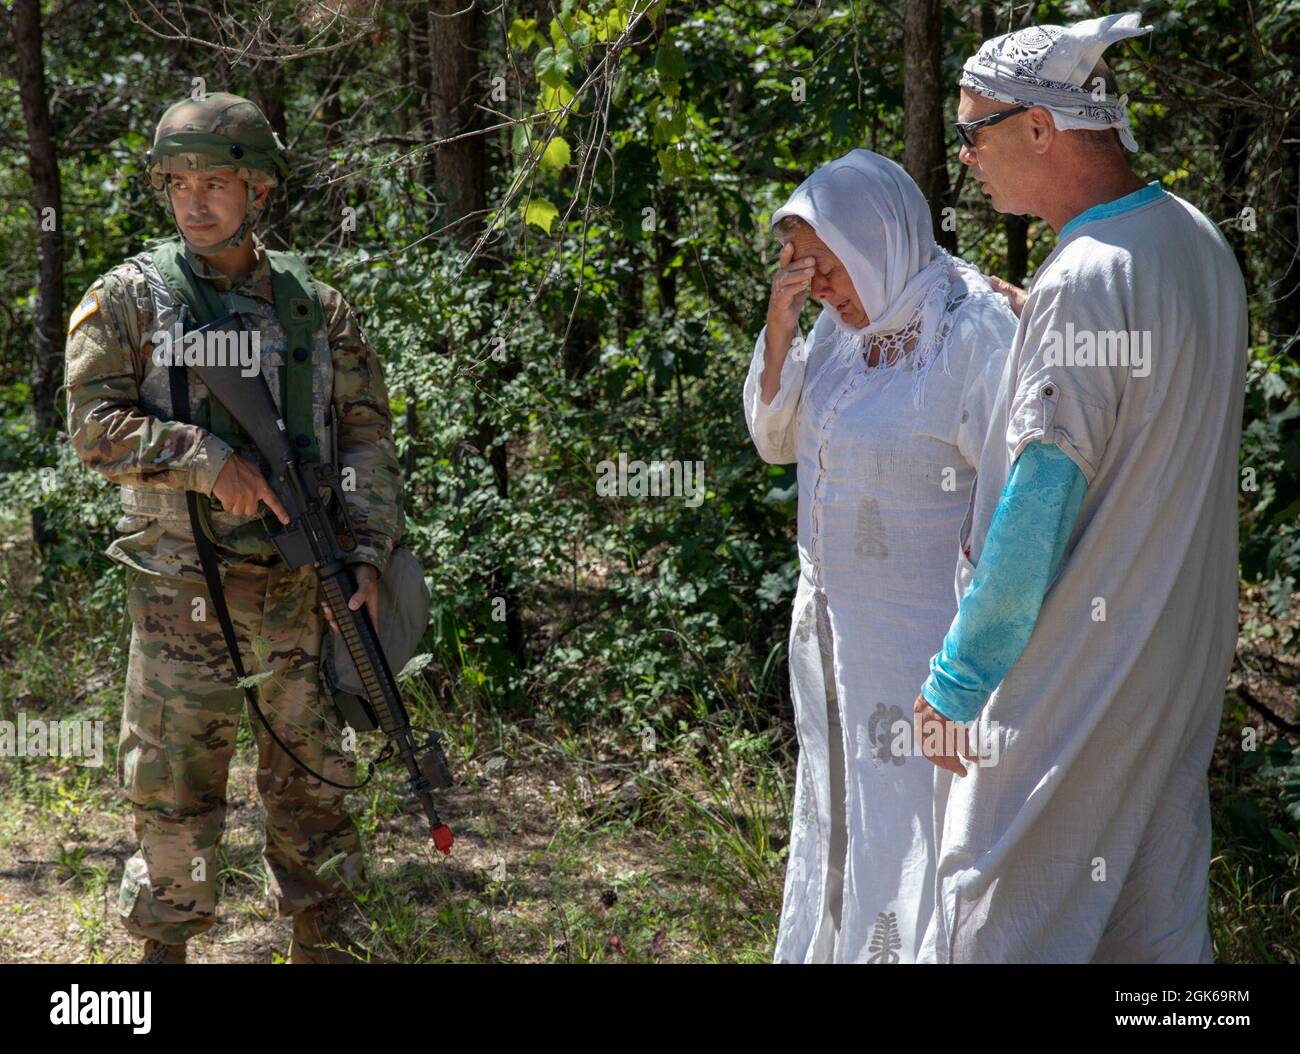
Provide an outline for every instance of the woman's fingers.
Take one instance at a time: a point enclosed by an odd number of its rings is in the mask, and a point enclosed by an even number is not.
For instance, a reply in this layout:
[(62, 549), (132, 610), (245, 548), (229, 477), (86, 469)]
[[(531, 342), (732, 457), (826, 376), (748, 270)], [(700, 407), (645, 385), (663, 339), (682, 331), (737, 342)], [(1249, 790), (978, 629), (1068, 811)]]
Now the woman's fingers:
[(991, 274), (987, 274), (984, 276), (992, 289), (1006, 298), (1013, 312), (1018, 316), (1020, 315), (1028, 295), (1024, 289)]
[(779, 292), (789, 288), (802, 288), (810, 284), (814, 271), (812, 266), (784, 269), (778, 272), (774, 279), (774, 290)]
[(809, 290), (815, 269), (815, 258), (806, 256), (795, 261), (793, 242), (785, 242), (782, 246), (779, 259), (779, 265), (772, 278), (769, 313), (769, 322), (775, 319), (786, 325), (797, 324), (797, 318)]
[(807, 274), (802, 276), (793, 273), (779, 276), (775, 284), (777, 293), (789, 290), (801, 290), (807, 287), (811, 280), (811, 271)]

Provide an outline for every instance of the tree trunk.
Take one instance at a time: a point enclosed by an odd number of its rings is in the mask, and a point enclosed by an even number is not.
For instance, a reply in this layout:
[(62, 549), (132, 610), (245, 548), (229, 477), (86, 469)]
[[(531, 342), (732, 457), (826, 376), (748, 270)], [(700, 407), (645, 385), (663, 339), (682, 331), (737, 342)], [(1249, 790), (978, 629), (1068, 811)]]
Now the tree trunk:
[(675, 254), (673, 243), (679, 220), (679, 207), (677, 198), (670, 189), (665, 189), (658, 203), (654, 235), (655, 275), (658, 298), (658, 311), (661, 323), (668, 324), (675, 314), (677, 305), (677, 272), (669, 266)]
[[(579, 381), (588, 373), (595, 361), (600, 339), (600, 320), (589, 305), (580, 304), (570, 327), (568, 312), (561, 312), (558, 319), (559, 329), (562, 334), (568, 330), (562, 346), (562, 356), (566, 380)], [(576, 393), (578, 403), (583, 403), (582, 393)]]
[[(15, 50), (15, 67), (26, 129), (27, 149), (37, 228), (37, 273), (33, 336), (34, 356), (31, 369), (32, 403), (37, 433), (43, 438), (53, 439), (59, 420), (56, 397), (61, 378), (63, 358), (63, 312), (64, 250), (62, 227), (63, 218), (60, 175), (46, 88), (43, 55), (40, 0), (16, 0), (9, 19)], [(50, 541), (44, 509), (38, 506), (31, 510), (33, 540), (43, 551)]]
[(340, 95), (345, 72), (356, 58), (350, 48), (337, 66), (324, 64), (319, 67), (313, 80), (316, 92), (320, 98), (320, 121), (324, 143), (328, 149), (338, 146), (343, 142), (342, 128), (343, 116)]
[[(429, 31), (431, 70), (429, 101), (430, 127), (434, 140), (471, 132), (483, 126), (482, 115), (476, 107), (483, 95), (479, 59), (479, 15), (476, 5), (467, 5), (461, 0), (432, 0), (429, 7)], [(446, 196), (445, 222), (463, 221), (455, 227), (455, 236), (462, 245), (469, 245), (483, 230), (486, 202), (486, 145), (484, 136), (473, 136), (429, 150), (434, 185)]]
[[(1273, 239), (1277, 281), (1272, 309), (1272, 331), (1279, 348), (1300, 333), (1300, 117), (1294, 117), (1288, 122), (1279, 151), (1280, 159), (1277, 215), (1268, 220), (1281, 228), (1279, 235)], [(1291, 345), (1289, 356), (1293, 362), (1300, 361), (1300, 341)]]
[[(999, 276), (1016, 285), (1020, 285), (1024, 282), (1028, 269), (1028, 217), (1008, 213), (1003, 220), (1006, 249), (1006, 260), (1004, 273)], [(987, 40), (998, 35), (997, 14), (992, 4), (985, 2), (980, 5), (981, 38)]]
[[(284, 143), (288, 145), (284, 69), (279, 65), (272, 65), (269, 70), (265, 70), (259, 78), (259, 103), (273, 129)], [(292, 246), (288, 194), (283, 185), (271, 191), (266, 216), (265, 228), (267, 246), (273, 249), (288, 251)]]
[(950, 251), (957, 251), (955, 224), (943, 224), (943, 209), (951, 205), (944, 132), (944, 112), (945, 86), (942, 79), (943, 36), (941, 0), (907, 0), (904, 21), (904, 166), (923, 192), (930, 205), (937, 243)]
[(1000, 277), (1016, 285), (1023, 285), (1028, 269), (1028, 233), (1029, 221), (1027, 216), (1007, 214), (1004, 218), (1004, 228), (1007, 248), (1005, 274)]
[[(396, 47), (398, 66), (398, 82), (402, 93), (396, 114), (399, 132), (403, 137), (410, 133), (411, 126), (408, 101), (405, 93), (409, 90), (413, 101), (419, 104), (424, 97), (418, 84), (412, 82), (416, 72), (412, 41), (413, 31), (407, 26), (399, 31)], [(408, 385), (404, 392), (405, 400), (404, 420), (408, 438), (404, 461), (404, 472), (409, 485), (414, 478), (417, 458), (416, 438), (419, 430), (419, 418), (416, 393), (413, 386)]]
[(620, 347), (626, 347), (630, 332), (643, 324), (643, 302), (642, 273), (636, 269), (636, 265), (643, 263), (644, 258), (638, 252), (619, 279), (618, 290), (619, 307), (617, 317), (617, 336)]
[[(482, 52), (479, 8), (462, 0), (430, 0), (427, 12), (427, 63), (420, 67), (428, 73), (427, 127), (432, 141), (445, 139), (483, 128), (482, 114), (476, 107), (485, 93), (479, 56)], [(429, 150), (424, 167), (426, 180), (432, 184), (433, 197), (445, 202), (437, 227), (449, 227), (450, 237), (467, 250), (485, 229), (487, 170), (487, 138), (478, 134)], [(478, 423), (476, 439), (479, 451), (491, 467), (498, 496), (505, 501), (510, 497), (507, 437), (500, 434), (489, 403), (475, 390), (474, 410)], [(526, 664), (524, 629), (511, 568), (502, 564), (492, 571), (488, 585), (492, 595), (505, 598), (507, 647), (520, 665)], [(483, 364), (484, 380), (506, 383), (519, 369), (507, 350), (507, 361), (501, 364), (490, 358)], [(470, 347), (486, 345), (487, 333), (471, 335)]]
[(27, 136), (27, 149), (37, 228), (37, 280), (34, 316), (34, 358), (32, 372), (32, 399), (38, 431), (52, 434), (57, 428), (59, 417), (55, 403), (63, 358), (63, 310), (64, 248), (62, 228), (63, 215), (59, 166), (47, 97), (42, 48), (42, 30), (39, 0), (16, 0), (11, 14), (11, 29), (16, 50), (15, 63)]

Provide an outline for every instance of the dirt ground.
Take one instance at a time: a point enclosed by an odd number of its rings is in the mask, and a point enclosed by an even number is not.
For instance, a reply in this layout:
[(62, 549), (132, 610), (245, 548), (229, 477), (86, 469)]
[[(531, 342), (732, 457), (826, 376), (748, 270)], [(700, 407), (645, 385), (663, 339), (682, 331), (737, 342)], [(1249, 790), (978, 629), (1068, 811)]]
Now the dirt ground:
[[(690, 902), (710, 897), (679, 873), (666, 882), (659, 837), (617, 817), (638, 806), (637, 780), (593, 780), (584, 792), (558, 765), (536, 758), (526, 764), (496, 754), (460, 773), (462, 785), (442, 794), (440, 809), (457, 834), (451, 856), (443, 856), (424, 840), (423, 816), (414, 809), (371, 824), (355, 808), (367, 845), (371, 882), (381, 896), (351, 910), (350, 930), (381, 956), (396, 961), (564, 961), (572, 959), (685, 960), (712, 957), (695, 936)], [(111, 792), (110, 751), (99, 786), (81, 801), (74, 793), (48, 807), (13, 800), (0, 821), (0, 962), (131, 962), (141, 945), (116, 921), (117, 890), (124, 862), (134, 850), (129, 808)], [(220, 876), (217, 922), (189, 945), (189, 962), (280, 962), (287, 955), (292, 924), (273, 912), (260, 861), (264, 812), (255, 792), (252, 757), (245, 755), (232, 766), (224, 849), (230, 870)], [(395, 784), (378, 793), (397, 793)]]

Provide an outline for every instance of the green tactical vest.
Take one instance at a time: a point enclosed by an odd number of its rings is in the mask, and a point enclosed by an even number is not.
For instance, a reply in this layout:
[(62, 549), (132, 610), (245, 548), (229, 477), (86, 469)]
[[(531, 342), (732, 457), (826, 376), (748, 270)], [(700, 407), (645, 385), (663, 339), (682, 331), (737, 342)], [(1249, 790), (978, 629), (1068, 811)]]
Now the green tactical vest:
[[(270, 267), (276, 316), (286, 331), (288, 355), (280, 374), (284, 421), (303, 461), (320, 462), (320, 452), (312, 419), (312, 348), (314, 334), (324, 326), (324, 311), (308, 268), (299, 256), (265, 249)], [(169, 240), (150, 251), (151, 260), (176, 298), (187, 307), (190, 330), (210, 323), (228, 313), (216, 289), (193, 273), (179, 240)], [(207, 429), (238, 449), (249, 449), (251, 441), (218, 401), (210, 398), (199, 409), (208, 416)]]
[[(286, 334), (285, 355), (278, 371), (279, 403), (291, 443), (305, 462), (334, 458), (335, 432), (331, 405), (332, 367), (325, 329), (325, 314), (315, 284), (304, 262), (293, 254), (268, 250), (275, 315)], [(183, 305), (186, 332), (215, 320), (228, 312), (217, 289), (192, 271), (178, 237), (153, 245), (133, 259), (150, 286), (155, 308), (154, 327), (168, 328)], [(241, 523), (225, 512), (211, 510), (208, 499), (199, 501), (204, 531), (221, 548), (248, 556), (272, 557), (276, 554), (262, 524), (256, 519)], [(127, 485), (121, 489), (124, 513), (155, 519), (174, 532), (188, 534), (189, 521), (184, 493)], [(219, 402), (209, 395), (195, 376), (190, 378), (192, 420), (246, 455), (256, 458), (252, 442)], [(168, 369), (148, 363), (140, 391), (142, 408), (165, 419), (174, 419), (167, 380)]]

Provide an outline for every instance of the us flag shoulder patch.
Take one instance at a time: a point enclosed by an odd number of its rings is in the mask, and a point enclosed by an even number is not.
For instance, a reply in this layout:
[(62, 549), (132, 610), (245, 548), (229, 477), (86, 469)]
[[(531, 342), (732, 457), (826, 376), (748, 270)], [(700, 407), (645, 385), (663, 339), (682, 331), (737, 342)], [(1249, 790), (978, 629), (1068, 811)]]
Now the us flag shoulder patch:
[(99, 304), (98, 293), (91, 290), (74, 310), (69, 321), (68, 333), (70, 336), (84, 320), (99, 310)]

